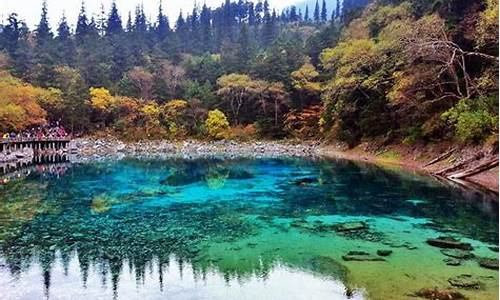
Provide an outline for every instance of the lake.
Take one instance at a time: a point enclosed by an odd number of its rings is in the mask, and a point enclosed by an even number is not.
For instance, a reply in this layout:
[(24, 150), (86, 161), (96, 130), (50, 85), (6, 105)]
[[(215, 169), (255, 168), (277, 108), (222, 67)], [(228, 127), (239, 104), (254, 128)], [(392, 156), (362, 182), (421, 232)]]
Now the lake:
[(195, 159), (143, 160), (130, 158), (121, 160), (69, 165), (59, 168), (37, 168), (25, 176), (0, 186), (0, 283), (2, 299), (365, 299), (414, 299), (413, 294), (425, 288), (452, 289), (470, 299), (498, 299), (498, 270), (488, 268), (486, 262), (494, 263), (498, 255), (498, 203), (495, 195), (451, 186), (428, 177), (341, 160), (270, 159)]

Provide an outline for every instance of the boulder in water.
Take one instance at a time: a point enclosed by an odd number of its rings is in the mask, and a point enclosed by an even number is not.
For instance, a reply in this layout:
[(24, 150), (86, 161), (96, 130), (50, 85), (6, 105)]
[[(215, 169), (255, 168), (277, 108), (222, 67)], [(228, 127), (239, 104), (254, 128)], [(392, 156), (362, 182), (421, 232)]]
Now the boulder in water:
[(459, 259), (453, 258), (447, 258), (443, 260), (446, 264), (446, 265), (453, 266), (457, 266), (461, 265), (461, 261)]
[(449, 278), (448, 281), (452, 286), (465, 289), (480, 289), (481, 287), (481, 282), (475, 277), (471, 275), (465, 274), (464, 274), (451, 278)]
[(377, 255), (382, 256), (389, 256), (394, 252), (391, 250), (377, 250)]
[(313, 177), (305, 177), (307, 178), (302, 178), (298, 179), (295, 181), (295, 185), (299, 186), (303, 186), (313, 184), (318, 183), (318, 179)]
[(362, 251), (349, 251), (346, 255), (342, 256), (343, 260), (348, 261), (385, 261), (385, 259), (381, 257), (369, 254), (369, 253)]
[(471, 252), (467, 250), (455, 249), (444, 249), (440, 252), (446, 256), (458, 259), (469, 259), (473, 257), (474, 256)]
[(344, 223), (336, 224), (333, 226), (334, 230), (338, 232), (351, 231), (361, 230), (369, 228), (365, 222), (360, 221), (358, 222), (348, 222)]
[(429, 239), (428, 238), (427, 243), (432, 246), (442, 248), (456, 249), (469, 250), (473, 250), (472, 246), (468, 243), (464, 243), (454, 238), (450, 237), (439, 237), (434, 239)]
[(499, 252), (499, 247), (497, 246), (492, 246), (487, 248), (494, 252), (498, 252), (497, 253)]
[(413, 294), (412, 296), (414, 296), (427, 299), (436, 300), (463, 300), (467, 299), (464, 295), (457, 291), (456, 291), (449, 289), (445, 289), (441, 290), (437, 288), (424, 288)]
[(480, 258), (478, 262), (481, 267), (491, 269), (498, 270), (499, 268), (498, 259), (492, 258)]

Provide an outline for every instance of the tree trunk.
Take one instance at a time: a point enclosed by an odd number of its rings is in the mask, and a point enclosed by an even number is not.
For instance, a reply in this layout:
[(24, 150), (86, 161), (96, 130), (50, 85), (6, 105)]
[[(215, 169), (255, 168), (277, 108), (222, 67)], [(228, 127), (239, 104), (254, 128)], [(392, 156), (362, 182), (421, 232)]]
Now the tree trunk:
[(495, 157), (477, 166), (462, 172), (454, 174), (449, 176), (449, 178), (454, 179), (461, 179), (475, 175), (483, 172), (498, 166), (499, 158)]
[(456, 148), (454, 147), (449, 151), (441, 155), (424, 165), (423, 167), (426, 167), (441, 161), (449, 157), (455, 150), (456, 152)]
[(444, 169), (441, 170), (434, 173), (434, 175), (441, 176), (443, 176), (451, 172), (457, 171), (465, 167), (469, 164), (480, 159), (484, 157), (484, 154), (481, 152), (471, 158), (453, 165)]

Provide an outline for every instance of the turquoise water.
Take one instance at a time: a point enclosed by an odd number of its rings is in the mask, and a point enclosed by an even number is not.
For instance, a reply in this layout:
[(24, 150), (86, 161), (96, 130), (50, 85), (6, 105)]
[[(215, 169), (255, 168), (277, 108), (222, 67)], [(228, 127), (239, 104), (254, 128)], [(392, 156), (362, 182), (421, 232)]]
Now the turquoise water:
[[(498, 258), (498, 211), (497, 196), (450, 187), (433, 179), (345, 161), (293, 159), (183, 160), (126, 160), (70, 165), (67, 170), (52, 172), (42, 169), (0, 187), (0, 283), (1, 299), (415, 299), (411, 294), (424, 288), (453, 289), (471, 299), (498, 299), (498, 271), (478, 266), (481, 258)], [(459, 266), (446, 265), (442, 249), (428, 245), (426, 239), (447, 236), (471, 244), (474, 257), (461, 260)], [(463, 289), (450, 286), (449, 279), (464, 274), (471, 275), (480, 283), (479, 288)], [(349, 261), (342, 257), (352, 251), (365, 251), (374, 261)], [(338, 229), (345, 223), (362, 227), (347, 231)], [(389, 256), (378, 255), (376, 250), (393, 250)]]

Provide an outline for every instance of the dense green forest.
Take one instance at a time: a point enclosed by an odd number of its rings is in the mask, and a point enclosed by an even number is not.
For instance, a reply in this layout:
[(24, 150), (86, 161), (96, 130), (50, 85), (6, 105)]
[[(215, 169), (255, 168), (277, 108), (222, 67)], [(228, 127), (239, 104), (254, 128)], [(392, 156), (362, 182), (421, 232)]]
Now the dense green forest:
[(116, 5), (93, 16), (83, 5), (74, 29), (63, 15), (57, 28), (51, 28), (47, 15), (49, 9), (44, 1), (39, 24), (31, 31), (16, 13), (9, 16), (0, 33), (0, 127), (2, 131), (17, 131), (58, 119), (74, 133), (111, 133), (126, 139), (155, 138), (232, 138), (236, 139), (283, 138), (342, 140), (353, 146), (365, 140), (377, 139), (387, 143), (411, 143), (447, 140), (474, 143), (496, 140), (498, 135), (498, 0), (469, 1), (465, 0), (345, 0), (329, 8), (324, 0), (303, 11), (294, 6), (279, 12), (270, 8), (268, 2), (227, 1), (219, 7), (196, 7), (189, 13), (169, 22), (165, 13), (167, 7), (159, 5), (156, 19), (149, 20), (141, 6), (127, 16), (120, 16)]

